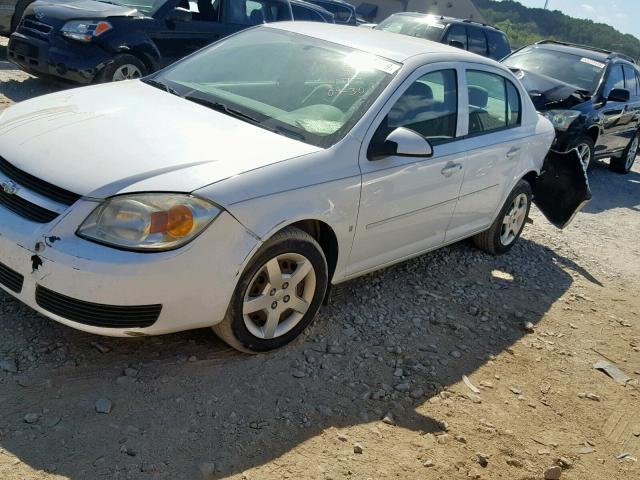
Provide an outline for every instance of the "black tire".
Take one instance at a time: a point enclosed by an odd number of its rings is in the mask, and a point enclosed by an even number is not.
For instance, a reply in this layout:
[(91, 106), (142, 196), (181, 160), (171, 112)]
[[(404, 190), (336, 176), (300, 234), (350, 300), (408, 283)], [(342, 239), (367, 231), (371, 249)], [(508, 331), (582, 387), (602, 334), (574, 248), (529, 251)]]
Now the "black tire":
[[(328, 284), (328, 270), (325, 256), (320, 246), (315, 239), (305, 232), (294, 227), (288, 227), (275, 235), (260, 248), (242, 274), (233, 295), (224, 320), (220, 323), (212, 327), (217, 336), (233, 348), (248, 353), (256, 353), (265, 352), (283, 347), (298, 337), (313, 320), (321, 306)], [(269, 261), (279, 256), (292, 253), (304, 256), (310, 262), (315, 274), (315, 290), (308, 309), (299, 322), (290, 330), (282, 335), (269, 339), (260, 338), (252, 334), (245, 323), (243, 312), (244, 300), (251, 283)]]
[(132, 78), (138, 78), (148, 75), (148, 70), (142, 61), (134, 55), (126, 54), (115, 56), (114, 60), (101, 70), (96, 77), (96, 83), (107, 83), (115, 81), (114, 76), (118, 70), (128, 65), (134, 66), (139, 72), (139, 74)]
[(21, 0), (17, 2), (11, 22), (10, 29), (10, 33), (15, 32), (21, 20), (25, 10), (29, 5), (36, 0)]
[[(532, 190), (530, 184), (524, 180), (520, 180), (509, 195), (499, 214), (489, 229), (474, 236), (473, 241), (478, 248), (490, 254), (495, 255), (503, 254), (509, 251), (517, 241), (521, 234), (529, 214), (532, 198)], [(515, 199), (522, 194), (526, 195), (526, 212), (523, 220), (512, 240), (506, 246), (501, 239), (503, 231), (503, 223), (506, 216), (509, 212)]]
[[(636, 131), (636, 136), (631, 140), (625, 149), (620, 157), (611, 157), (610, 160), (609, 167), (611, 171), (622, 174), (628, 174), (631, 170), (635, 161), (636, 156), (638, 152), (638, 142), (640, 138)], [(635, 154), (633, 154), (633, 158), (629, 158), (632, 148), (635, 148)]]
[(587, 135), (581, 135), (571, 148), (574, 149), (578, 149), (579, 153), (582, 145), (588, 147), (590, 158), (587, 168), (587, 172), (591, 171), (595, 163), (594, 157), (595, 153), (595, 144), (592, 138)]

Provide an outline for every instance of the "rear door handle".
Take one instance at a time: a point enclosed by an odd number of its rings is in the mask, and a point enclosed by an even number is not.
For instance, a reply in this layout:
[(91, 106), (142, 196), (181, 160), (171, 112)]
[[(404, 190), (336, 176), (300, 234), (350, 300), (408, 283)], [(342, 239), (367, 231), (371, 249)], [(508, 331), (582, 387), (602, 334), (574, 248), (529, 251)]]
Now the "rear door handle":
[(521, 148), (517, 147), (513, 147), (507, 152), (506, 156), (507, 158), (511, 158), (518, 154), (521, 150)]
[(462, 164), (449, 161), (441, 171), (441, 174), (446, 177), (450, 177), (452, 175), (456, 172), (462, 169)]

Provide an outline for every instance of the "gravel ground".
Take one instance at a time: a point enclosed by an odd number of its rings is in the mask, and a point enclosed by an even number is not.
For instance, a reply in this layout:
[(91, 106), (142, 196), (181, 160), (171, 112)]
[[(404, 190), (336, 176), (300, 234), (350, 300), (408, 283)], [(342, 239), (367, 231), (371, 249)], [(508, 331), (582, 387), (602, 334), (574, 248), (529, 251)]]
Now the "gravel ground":
[[(594, 199), (565, 232), (554, 229), (536, 211), (519, 244), (508, 255), (491, 258), (463, 242), (342, 285), (307, 334), (293, 346), (269, 355), (245, 356), (226, 348), (209, 330), (143, 339), (103, 339), (69, 329), (42, 317), (0, 291), (0, 479), (182, 479), (213, 478), (252, 479), (477, 479), (534, 480), (560, 473), (562, 479), (640, 479), (640, 330), (639, 307), (640, 169), (621, 177), (598, 165), (591, 176)], [(0, 60), (0, 106), (66, 87), (27, 76)], [(591, 365), (607, 358), (633, 379), (624, 388)]]

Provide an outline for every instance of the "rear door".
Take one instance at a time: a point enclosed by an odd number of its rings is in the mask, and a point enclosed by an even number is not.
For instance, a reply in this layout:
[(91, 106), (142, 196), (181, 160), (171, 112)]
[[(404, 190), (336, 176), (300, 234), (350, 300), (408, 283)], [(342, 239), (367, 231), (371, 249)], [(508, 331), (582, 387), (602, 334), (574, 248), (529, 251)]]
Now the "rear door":
[(469, 64), (465, 70), (464, 80), (466, 125), (466, 137), (460, 141), (467, 153), (464, 163), (464, 177), (458, 202), (446, 235), (446, 243), (477, 233), (489, 227), (513, 183), (514, 170), (519, 163), (524, 143), (532, 133), (521, 126), (521, 100), (517, 89), (510, 79), (503, 75), (502, 70), (483, 64)]

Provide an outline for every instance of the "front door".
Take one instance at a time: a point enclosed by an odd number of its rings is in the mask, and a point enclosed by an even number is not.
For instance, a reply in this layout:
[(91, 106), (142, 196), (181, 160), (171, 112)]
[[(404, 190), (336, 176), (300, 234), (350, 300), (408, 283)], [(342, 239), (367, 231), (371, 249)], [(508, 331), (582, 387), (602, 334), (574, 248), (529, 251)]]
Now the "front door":
[[(362, 179), (361, 200), (355, 237), (351, 255), (349, 273), (356, 274), (398, 261), (434, 248), (443, 243), (448, 225), (456, 204), (463, 176), (463, 160), (466, 155), (457, 139), (459, 134), (458, 117), (459, 92), (458, 79), (460, 72), (455, 64), (444, 63), (418, 69), (397, 91), (379, 115), (365, 138), (360, 156)], [(429, 158), (392, 156), (372, 159), (370, 154), (385, 140), (389, 133), (399, 127), (407, 128), (423, 136), (432, 145), (433, 153)]]
[(628, 119), (628, 103), (606, 100), (612, 89), (625, 89), (625, 85), (622, 64), (615, 64), (610, 67), (603, 92), (604, 105), (601, 109), (602, 121), (602, 133), (595, 152), (600, 155), (621, 150), (625, 147), (628, 142), (626, 135)]
[[(219, 20), (221, 0), (180, 0), (175, 3), (175, 7), (167, 9), (166, 19), (159, 19), (161, 26), (152, 36), (153, 40), (161, 54), (163, 66), (170, 64), (183, 57), (218, 40), (229, 33)], [(171, 20), (171, 11), (176, 8), (188, 10), (193, 14), (191, 20)]]

